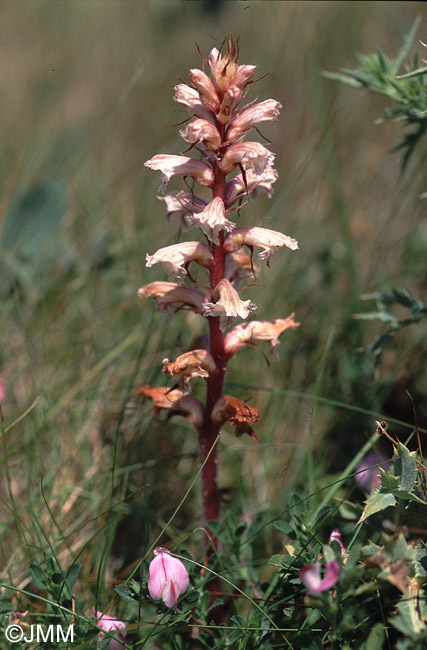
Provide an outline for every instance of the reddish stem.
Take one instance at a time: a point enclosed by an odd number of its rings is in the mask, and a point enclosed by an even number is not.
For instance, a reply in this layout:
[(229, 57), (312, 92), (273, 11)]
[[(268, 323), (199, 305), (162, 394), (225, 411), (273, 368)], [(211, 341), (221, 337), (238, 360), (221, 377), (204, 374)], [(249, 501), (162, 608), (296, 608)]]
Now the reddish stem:
[[(202, 492), (204, 520), (218, 520), (220, 511), (220, 498), (217, 480), (217, 449), (212, 449), (219, 432), (220, 427), (211, 421), (211, 413), (215, 404), (222, 394), (226, 364), (223, 333), (220, 328), (220, 318), (209, 318), (210, 342), (210, 351), (215, 361), (217, 370), (207, 380), (207, 391), (204, 415), (204, 422), (199, 432), (201, 463), (205, 463), (202, 472)], [(213, 262), (210, 273), (210, 282), (212, 298), (216, 286), (220, 280), (224, 278), (225, 262), (225, 254), (223, 245), (224, 239), (224, 231), (219, 233), (219, 244), (212, 244)], [(225, 175), (217, 165), (215, 172), (215, 181), (213, 189), (213, 198), (219, 197), (225, 202)], [(208, 459), (206, 458), (212, 448)], [(213, 543), (216, 547), (216, 539)]]

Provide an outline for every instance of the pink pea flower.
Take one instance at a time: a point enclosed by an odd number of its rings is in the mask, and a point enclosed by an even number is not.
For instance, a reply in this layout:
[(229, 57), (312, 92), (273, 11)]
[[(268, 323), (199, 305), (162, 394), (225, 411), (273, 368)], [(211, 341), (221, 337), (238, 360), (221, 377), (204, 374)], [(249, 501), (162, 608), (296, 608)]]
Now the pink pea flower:
[[(124, 622), (99, 611), (95, 611), (95, 615), (97, 619), (97, 626), (103, 630), (99, 633), (98, 640), (101, 641), (104, 636), (103, 631), (109, 632), (117, 632), (116, 637), (126, 643), (126, 638), (124, 632), (126, 625)], [(109, 650), (124, 650), (124, 645), (115, 639), (111, 639), (109, 646), (108, 645)]]
[(371, 492), (380, 487), (380, 471), (379, 466), (386, 470), (390, 465), (390, 461), (388, 461), (383, 453), (375, 451), (370, 451), (358, 464), (356, 467), (356, 471), (355, 480), (358, 487), (365, 492)]
[(331, 532), (328, 543), (331, 544), (332, 541), (337, 541), (341, 549), (341, 555), (345, 555), (346, 551), (346, 550), (342, 542), (342, 536), (340, 530), (337, 528)]
[(149, 568), (149, 575), (148, 588), (150, 595), (153, 600), (162, 600), (169, 607), (176, 605), (178, 597), (187, 590), (189, 583), (189, 575), (182, 561), (174, 557), (164, 548), (158, 547), (154, 550), (155, 557), (151, 562)]
[(335, 560), (326, 563), (325, 575), (322, 581), (320, 570), (320, 563), (318, 562), (312, 565), (301, 568), (298, 573), (299, 577), (306, 587), (307, 587), (309, 595), (316, 595), (321, 592), (328, 590), (340, 579), (341, 571), (339, 563)]
[(4, 386), (4, 384), (1, 378), (0, 379), (0, 404), (4, 401), (6, 394)]

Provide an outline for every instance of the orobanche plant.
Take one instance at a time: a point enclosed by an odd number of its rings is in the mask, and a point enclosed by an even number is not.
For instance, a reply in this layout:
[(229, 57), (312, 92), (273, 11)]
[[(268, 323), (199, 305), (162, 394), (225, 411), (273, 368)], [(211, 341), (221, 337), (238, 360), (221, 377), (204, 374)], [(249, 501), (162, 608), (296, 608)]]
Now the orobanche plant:
[[(189, 84), (181, 83), (175, 87), (174, 101), (187, 107), (189, 117), (186, 126), (180, 130), (180, 136), (189, 145), (184, 155), (158, 154), (144, 164), (151, 169), (160, 171), (162, 175), (160, 190), (163, 195), (168, 182), (175, 176), (183, 177), (187, 189), (174, 190), (162, 197), (166, 204), (168, 220), (177, 219), (182, 231), (193, 230), (195, 237), (165, 247), (146, 257), (147, 268), (160, 263), (173, 281), (156, 281), (141, 287), (138, 296), (155, 298), (158, 310), (164, 313), (187, 308), (207, 320), (209, 331), (206, 343), (185, 352), (175, 359), (163, 359), (163, 372), (169, 380), (162, 387), (142, 386), (138, 392), (153, 401), (155, 410), (165, 409), (188, 418), (197, 431), (200, 445), (204, 522), (219, 519), (220, 500), (218, 487), (216, 443), (221, 428), (226, 422), (234, 427), (237, 436), (246, 433), (256, 438), (251, 425), (259, 419), (259, 410), (232, 396), (223, 394), (224, 379), (228, 363), (241, 349), (258, 341), (268, 341), (273, 352), (283, 331), (298, 326), (293, 315), (268, 321), (247, 319), (256, 309), (255, 303), (240, 297), (249, 281), (253, 283), (256, 271), (253, 261), (253, 247), (260, 247), (259, 259), (268, 263), (277, 248), (298, 249), (297, 241), (275, 230), (259, 227), (238, 227), (239, 209), (250, 199), (254, 200), (262, 190), (271, 198), (277, 174), (273, 167), (275, 155), (264, 145), (251, 139), (259, 124), (277, 119), (281, 105), (274, 99), (244, 103), (250, 85), (254, 83), (255, 65), (238, 65), (239, 54), (238, 41), (229, 36), (225, 54), (214, 48), (203, 62), (209, 74), (199, 69), (190, 69)], [(207, 383), (204, 404), (190, 394), (192, 381), (200, 379)], [(204, 193), (203, 198), (194, 193), (191, 178)], [(236, 319), (247, 321), (231, 326)]]

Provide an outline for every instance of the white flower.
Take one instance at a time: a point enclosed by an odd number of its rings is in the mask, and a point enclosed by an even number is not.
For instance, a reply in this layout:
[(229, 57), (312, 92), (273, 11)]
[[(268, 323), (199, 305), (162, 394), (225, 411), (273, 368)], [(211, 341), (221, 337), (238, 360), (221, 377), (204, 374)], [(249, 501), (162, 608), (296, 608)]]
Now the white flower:
[(159, 249), (152, 255), (146, 255), (146, 266), (149, 267), (161, 262), (167, 273), (169, 273), (179, 281), (184, 279), (187, 275), (187, 271), (185, 267), (190, 261), (195, 261), (203, 267), (210, 268), (213, 259), (211, 251), (207, 245), (197, 241), (183, 242)]
[(175, 92), (173, 100), (188, 107), (188, 112), (191, 116), (193, 114), (198, 117), (207, 120), (213, 124), (214, 124), (215, 120), (213, 113), (202, 105), (200, 98), (200, 96), (197, 90), (183, 83), (174, 87)]
[(159, 190), (163, 194), (168, 182), (174, 175), (189, 176), (193, 177), (195, 181), (204, 186), (212, 187), (214, 182), (214, 174), (211, 166), (204, 162), (186, 156), (162, 154), (158, 154), (151, 159), (145, 162), (145, 166), (162, 172), (162, 181)]
[(188, 230), (188, 225), (184, 217), (195, 212), (200, 212), (207, 205), (205, 201), (198, 197), (190, 193), (183, 190), (175, 190), (163, 196), (159, 196), (158, 198), (166, 203), (167, 212), (166, 213), (166, 217), (168, 221), (172, 218), (176, 218), (179, 222), (183, 230)]
[(235, 224), (225, 218), (225, 207), (221, 198), (216, 197), (200, 212), (196, 214), (194, 213), (185, 217), (187, 223), (191, 226), (198, 226), (211, 242), (217, 244), (219, 243), (218, 235), (220, 231), (225, 230), (229, 233), (235, 226)]
[(227, 236), (224, 242), (224, 249), (227, 253), (232, 252), (244, 245), (261, 247), (264, 250), (259, 254), (259, 258), (268, 262), (276, 248), (287, 247), (293, 250), (298, 249), (298, 243), (293, 239), (277, 231), (258, 227), (244, 227), (242, 228), (237, 228)]
[(214, 298), (218, 298), (216, 303), (207, 303), (202, 306), (203, 315), (207, 317), (220, 317), (220, 328), (223, 332), (227, 328), (233, 318), (238, 317), (247, 318), (250, 313), (256, 309), (256, 305), (249, 300), (245, 301), (240, 300), (238, 292), (235, 290), (227, 279), (222, 279), (216, 286), (214, 292)]

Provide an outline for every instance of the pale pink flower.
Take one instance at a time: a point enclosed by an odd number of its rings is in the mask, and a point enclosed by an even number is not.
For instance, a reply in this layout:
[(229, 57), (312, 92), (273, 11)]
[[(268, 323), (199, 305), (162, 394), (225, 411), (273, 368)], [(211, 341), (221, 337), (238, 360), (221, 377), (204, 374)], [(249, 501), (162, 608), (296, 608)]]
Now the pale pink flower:
[(266, 166), (262, 174), (257, 174), (251, 169), (247, 169), (244, 179), (242, 174), (238, 174), (226, 184), (226, 205), (228, 207), (244, 196), (248, 196), (251, 200), (256, 200), (261, 190), (265, 191), (270, 199), (273, 193), (272, 184), (277, 180), (278, 176), (277, 172), (271, 166)]
[(244, 93), (238, 86), (231, 86), (225, 91), (223, 99), (218, 113), (217, 114), (217, 118), (220, 123), (224, 125), (228, 123), (232, 117), (234, 108), (238, 105), (242, 98)]
[(175, 606), (180, 595), (184, 593), (188, 589), (189, 581), (189, 574), (182, 561), (174, 557), (165, 548), (157, 547), (154, 551), (155, 558), (150, 562), (149, 571), (148, 589), (152, 600), (162, 600), (169, 607)]
[(276, 248), (287, 247), (293, 250), (298, 249), (298, 243), (293, 239), (277, 231), (258, 227), (244, 227), (237, 228), (227, 236), (224, 242), (224, 249), (227, 253), (232, 252), (244, 245), (251, 247), (255, 246), (263, 248), (263, 252), (259, 253), (259, 258), (268, 262)]
[[(122, 641), (126, 642), (124, 631), (126, 627), (126, 623), (99, 611), (95, 611), (94, 614), (97, 619), (97, 626), (107, 632), (117, 632), (116, 637)], [(109, 646), (108, 645), (109, 650), (124, 650), (124, 645), (115, 639), (111, 639)], [(98, 636), (98, 640), (101, 641), (105, 635), (101, 631)]]
[(183, 230), (188, 230), (188, 225), (185, 219), (185, 215), (192, 214), (195, 212), (200, 212), (207, 205), (205, 201), (191, 193), (181, 190), (175, 190), (163, 196), (159, 196), (158, 198), (166, 203), (166, 218), (168, 221), (172, 218), (176, 218), (179, 222)]
[(245, 319), (250, 313), (256, 309), (256, 305), (249, 300), (245, 301), (241, 300), (237, 291), (235, 290), (227, 279), (222, 279), (216, 286), (214, 292), (214, 297), (218, 301), (214, 303), (208, 302), (202, 306), (203, 315), (207, 317), (220, 317), (220, 329), (223, 331), (228, 327), (233, 318), (238, 317)]
[(211, 251), (207, 245), (196, 241), (184, 242), (159, 249), (152, 255), (146, 255), (146, 266), (150, 267), (157, 263), (161, 263), (166, 271), (176, 278), (179, 281), (184, 279), (187, 274), (186, 266), (192, 261), (196, 261), (200, 265), (206, 268), (210, 268), (213, 259)]
[(299, 323), (294, 321), (294, 314), (284, 319), (275, 319), (271, 321), (254, 321), (240, 324), (233, 328), (226, 336), (224, 340), (224, 349), (227, 356), (233, 355), (247, 345), (249, 345), (255, 341), (266, 341), (270, 342), (270, 352), (273, 353), (275, 349), (279, 344), (279, 336), (288, 329), (294, 329), (298, 327)]
[(206, 349), (195, 349), (182, 354), (174, 362), (170, 362), (168, 358), (163, 359), (163, 365), (162, 372), (174, 378), (185, 395), (191, 392), (190, 380), (194, 378), (208, 378), (210, 374), (216, 371), (216, 364), (211, 354)]
[(234, 170), (240, 164), (245, 170), (252, 169), (256, 175), (262, 175), (267, 166), (271, 166), (274, 162), (275, 154), (271, 152), (264, 146), (257, 142), (242, 142), (230, 146), (226, 151), (220, 163), (221, 170), (227, 174)]
[(145, 167), (162, 172), (162, 179), (159, 191), (163, 194), (170, 179), (176, 175), (187, 176), (191, 176), (195, 181), (204, 186), (212, 187), (214, 183), (214, 174), (211, 166), (204, 162), (186, 156), (163, 154), (157, 154), (145, 163)]
[(184, 129), (179, 132), (182, 138), (187, 142), (194, 144), (199, 142), (203, 143), (208, 150), (217, 151), (221, 143), (221, 137), (216, 127), (206, 120), (199, 118), (187, 125)]
[(337, 541), (341, 549), (341, 555), (345, 555), (346, 554), (346, 550), (343, 544), (342, 540), (342, 536), (340, 530), (337, 528), (331, 532), (328, 542), (330, 545), (333, 541)]
[(225, 207), (221, 198), (215, 197), (201, 212), (191, 214), (185, 217), (187, 222), (191, 226), (198, 226), (211, 242), (218, 244), (219, 242), (219, 232), (223, 230), (229, 232), (235, 227), (235, 223), (230, 221), (225, 218)]
[(254, 278), (259, 269), (253, 262), (253, 260), (241, 249), (231, 253), (229, 253), (226, 257), (224, 276), (234, 285), (250, 277)]
[(207, 303), (207, 298), (203, 292), (193, 287), (183, 286), (176, 283), (163, 281), (156, 281), (141, 287), (138, 291), (138, 296), (142, 298), (152, 297), (156, 299), (157, 308), (159, 312), (168, 313), (172, 313), (171, 309), (172, 305), (178, 305), (175, 309), (188, 308), (198, 313), (202, 313), (203, 304)]
[(299, 577), (306, 587), (307, 587), (309, 595), (316, 595), (323, 591), (329, 590), (339, 580), (341, 573), (341, 569), (339, 563), (335, 560), (326, 563), (325, 575), (322, 581), (320, 570), (320, 564), (318, 561), (313, 565), (301, 568), (298, 573)]
[(4, 384), (1, 378), (0, 379), (0, 404), (4, 401), (6, 394)]
[(256, 65), (249, 65), (245, 64), (243, 65), (239, 65), (235, 74), (232, 80), (232, 85), (237, 87), (243, 90), (247, 85), (251, 79), (254, 75), (256, 69)]
[(246, 134), (250, 130), (262, 122), (276, 120), (282, 107), (280, 103), (273, 99), (269, 99), (250, 107), (234, 118), (227, 129), (227, 139), (230, 141), (234, 141)]
[(215, 120), (213, 113), (202, 105), (198, 91), (196, 89), (192, 88), (186, 84), (179, 84), (173, 89), (175, 90), (174, 101), (175, 101), (188, 107), (188, 112), (191, 116), (193, 114), (198, 117), (207, 120), (213, 124)]
[(220, 100), (217, 91), (208, 76), (201, 69), (190, 69), (189, 74), (189, 80), (196, 88), (199, 94), (201, 102), (205, 108), (214, 112), (218, 111), (220, 104)]

